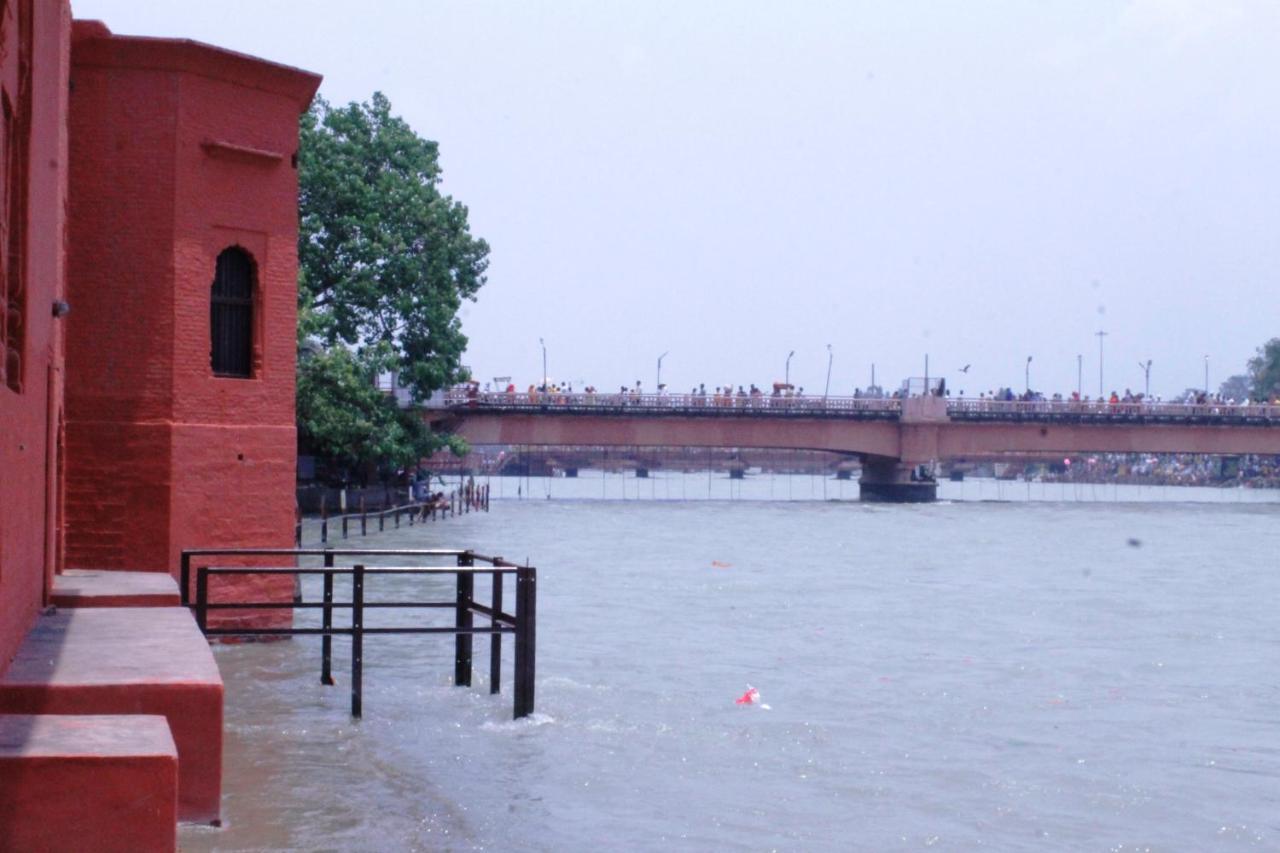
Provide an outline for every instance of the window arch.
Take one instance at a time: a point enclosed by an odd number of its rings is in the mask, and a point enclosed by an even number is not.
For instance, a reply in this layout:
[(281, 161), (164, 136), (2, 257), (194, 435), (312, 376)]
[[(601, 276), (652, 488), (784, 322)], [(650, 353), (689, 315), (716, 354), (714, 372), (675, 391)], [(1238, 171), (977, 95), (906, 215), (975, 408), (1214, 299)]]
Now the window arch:
[(212, 285), (211, 316), (211, 360), (213, 373), (217, 376), (247, 378), (252, 376), (253, 360), (254, 298), (256, 271), (252, 256), (242, 248), (234, 246), (224, 250), (217, 258), (215, 278)]

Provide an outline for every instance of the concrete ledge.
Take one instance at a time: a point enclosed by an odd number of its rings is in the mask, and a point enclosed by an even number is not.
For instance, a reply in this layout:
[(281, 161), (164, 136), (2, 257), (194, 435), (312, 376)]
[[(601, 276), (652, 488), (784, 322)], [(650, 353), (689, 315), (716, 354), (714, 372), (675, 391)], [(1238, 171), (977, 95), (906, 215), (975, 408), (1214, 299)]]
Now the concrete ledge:
[(51, 599), (51, 604), (61, 608), (90, 607), (177, 607), (180, 603), (179, 591), (176, 581), (166, 573), (78, 569), (69, 569), (54, 578)]
[(158, 716), (128, 715), (102, 716), (50, 716), (0, 715), (0, 849), (23, 850), (168, 851), (176, 850), (178, 755), (165, 718)]
[(178, 819), (191, 822), (216, 823), (219, 817), (221, 777), (223, 684), (208, 645), (186, 608), (149, 607), (72, 609), (41, 617), (0, 682), (0, 713), (27, 714), (156, 714), (166, 717), (179, 755)]

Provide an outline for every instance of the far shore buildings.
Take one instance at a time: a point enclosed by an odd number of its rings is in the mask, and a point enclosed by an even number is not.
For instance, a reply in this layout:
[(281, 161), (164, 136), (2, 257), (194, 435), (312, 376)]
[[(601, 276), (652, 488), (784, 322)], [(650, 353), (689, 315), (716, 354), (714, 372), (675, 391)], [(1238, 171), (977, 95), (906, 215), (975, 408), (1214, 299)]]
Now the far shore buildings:
[[(68, 0), (0, 0), (0, 849), (126, 849), (172, 849), (175, 818), (216, 823), (220, 790), (222, 688), (206, 644), (185, 609), (174, 606), (87, 607), (74, 605), (155, 603), (142, 596), (60, 596), (59, 587), (121, 583), (137, 572), (171, 585), (183, 547), (292, 546), (295, 467), (294, 405), (298, 120), (319, 87), (318, 75), (192, 41), (118, 36), (98, 21), (74, 21)], [(282, 576), (279, 587), (253, 593), (287, 596), (293, 583)]]

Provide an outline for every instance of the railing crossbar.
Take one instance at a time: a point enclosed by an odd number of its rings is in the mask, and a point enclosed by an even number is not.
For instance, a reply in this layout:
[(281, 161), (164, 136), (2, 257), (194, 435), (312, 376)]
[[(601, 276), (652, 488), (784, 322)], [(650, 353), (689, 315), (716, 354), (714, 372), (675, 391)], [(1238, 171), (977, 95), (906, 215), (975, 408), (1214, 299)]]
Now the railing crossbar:
[[(364, 575), (379, 575), (492, 574), (496, 573), (506, 575), (516, 574), (516, 568), (496, 568), (485, 566), (469, 567), (365, 567)], [(216, 569), (219, 574), (287, 574), (316, 575), (331, 574), (336, 575), (352, 573), (352, 567), (266, 567), (212, 566), (207, 568)]]
[[(388, 626), (379, 628), (363, 627), (358, 631), (351, 628), (262, 628), (254, 629), (232, 628), (209, 628), (203, 633), (207, 636), (351, 636), (357, 633), (366, 635), (375, 634), (393, 635), (398, 634), (456, 634), (459, 630), (451, 626)], [(513, 627), (481, 627), (477, 626), (465, 630), (466, 634), (514, 634), (517, 630)]]

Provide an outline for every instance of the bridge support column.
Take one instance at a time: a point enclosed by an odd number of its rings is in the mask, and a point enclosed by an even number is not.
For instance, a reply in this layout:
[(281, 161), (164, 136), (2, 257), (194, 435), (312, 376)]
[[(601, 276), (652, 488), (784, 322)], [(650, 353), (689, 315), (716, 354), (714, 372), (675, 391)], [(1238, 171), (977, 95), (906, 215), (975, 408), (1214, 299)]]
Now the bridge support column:
[(920, 479), (916, 474), (918, 466), (903, 463), (899, 460), (880, 457), (868, 457), (863, 463), (861, 476), (859, 480), (860, 500), (865, 502), (906, 503), (933, 502), (937, 497), (937, 482), (932, 479)]

